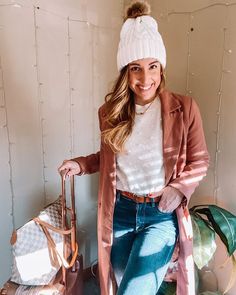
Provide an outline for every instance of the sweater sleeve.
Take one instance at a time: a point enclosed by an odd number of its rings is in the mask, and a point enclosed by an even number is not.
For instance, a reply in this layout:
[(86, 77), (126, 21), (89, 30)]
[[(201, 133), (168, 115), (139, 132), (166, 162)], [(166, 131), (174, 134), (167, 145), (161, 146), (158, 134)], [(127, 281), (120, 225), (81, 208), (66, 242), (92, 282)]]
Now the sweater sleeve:
[(168, 185), (173, 187), (179, 190), (186, 198), (188, 202), (192, 194), (199, 183), (206, 174), (209, 164), (209, 155), (207, 150), (203, 128), (202, 123), (200, 112), (196, 103), (193, 99), (192, 101), (189, 116), (189, 125), (187, 137), (186, 163), (186, 165), (180, 175), (168, 184)]

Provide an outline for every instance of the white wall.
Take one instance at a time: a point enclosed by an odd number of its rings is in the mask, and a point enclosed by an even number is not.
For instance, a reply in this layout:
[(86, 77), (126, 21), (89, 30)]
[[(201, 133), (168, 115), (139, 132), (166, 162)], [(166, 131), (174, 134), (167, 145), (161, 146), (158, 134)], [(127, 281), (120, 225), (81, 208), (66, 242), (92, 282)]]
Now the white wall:
[[(112, 81), (117, 75), (115, 55), (118, 42), (119, 31), (122, 21), (123, 1), (102, 0), (98, 1), (72, 0), (48, 1), (44, 0), (36, 1), (17, 1), (18, 5), (13, 5), (12, 1), (0, 1), (0, 189), (1, 204), (0, 209), (0, 286), (10, 275), (11, 256), (9, 241), (13, 228), (19, 227), (36, 214), (43, 206), (56, 198), (60, 192), (60, 180), (56, 169), (64, 159), (93, 152), (99, 148), (97, 109), (102, 103)], [(77, 198), (76, 202), (79, 228), (80, 248), (85, 258), (86, 265), (90, 264), (97, 256), (96, 237), (97, 175), (77, 178)]]
[[(234, 127), (236, 123), (236, 83), (236, 1), (184, 0), (178, 1), (170, 0), (166, 1), (160, 0), (152, 0), (153, 15), (158, 19), (159, 27), (165, 41), (167, 52), (167, 74), (168, 88), (176, 92), (188, 94), (194, 97), (199, 105), (202, 116), (208, 148), (210, 153), (211, 161), (207, 176), (193, 195), (191, 204), (204, 204), (208, 202), (215, 203), (228, 209), (236, 215), (236, 205), (235, 201), (236, 185), (235, 178), (236, 156), (235, 152), (236, 140), (236, 132)], [(221, 244), (215, 259), (215, 271), (218, 277), (220, 290), (224, 291), (230, 276), (230, 264), (224, 268), (218, 268), (226, 259), (225, 248)], [(236, 284), (227, 294), (236, 295)]]
[[(56, 198), (60, 190), (59, 178), (56, 169), (63, 159), (96, 151), (99, 146), (97, 114), (97, 110), (117, 73), (115, 59), (119, 32), (122, 21), (123, 1), (107, 0), (87, 1), (83, 0), (19, 1), (19, 7), (12, 6), (12, 1), (0, 0), (0, 196), (1, 200), (0, 215), (0, 285), (9, 277), (11, 262), (9, 240), (13, 227), (18, 227), (37, 213), (43, 205)], [(157, 18), (167, 49), (167, 74), (168, 88), (180, 93), (188, 93), (194, 97), (200, 106), (208, 146), (211, 157), (211, 164), (208, 174), (192, 198), (192, 204), (208, 201), (215, 202), (236, 213), (236, 205), (234, 201), (236, 156), (234, 152), (236, 141), (234, 126), (236, 122), (235, 110), (236, 36), (235, 5), (223, 5), (227, 1), (187, 0), (151, 0), (153, 15)], [(96, 238), (96, 200), (98, 175), (77, 178), (77, 209), (81, 250), (84, 254), (87, 265), (97, 257)], [(229, 274), (229, 270), (217, 270), (220, 288), (224, 290)], [(215, 265), (219, 265), (224, 259), (224, 248), (217, 252)], [(236, 291), (235, 286), (228, 294), (233, 295)], [(226, 3), (232, 4), (233, 0)]]

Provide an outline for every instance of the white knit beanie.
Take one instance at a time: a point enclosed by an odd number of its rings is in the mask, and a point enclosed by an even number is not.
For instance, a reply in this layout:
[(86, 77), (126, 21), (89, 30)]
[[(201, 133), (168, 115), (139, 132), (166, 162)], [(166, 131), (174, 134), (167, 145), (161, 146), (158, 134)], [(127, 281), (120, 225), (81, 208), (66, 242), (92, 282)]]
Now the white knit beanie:
[(117, 66), (119, 71), (131, 62), (137, 60), (145, 58), (156, 58), (160, 63), (164, 69), (166, 66), (166, 52), (164, 44), (161, 36), (158, 30), (158, 25), (154, 18), (148, 15), (142, 15), (135, 18), (127, 18), (122, 27), (120, 34), (120, 39), (117, 56)]

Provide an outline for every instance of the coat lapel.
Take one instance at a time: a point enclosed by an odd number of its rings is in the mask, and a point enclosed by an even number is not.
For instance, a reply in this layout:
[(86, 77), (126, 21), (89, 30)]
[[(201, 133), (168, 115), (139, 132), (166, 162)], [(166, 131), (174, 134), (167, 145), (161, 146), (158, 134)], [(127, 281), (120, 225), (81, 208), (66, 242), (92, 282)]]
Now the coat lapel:
[(179, 155), (183, 133), (183, 114), (180, 102), (169, 92), (165, 90), (159, 94), (161, 103), (162, 111), (162, 116), (163, 138), (163, 153), (165, 173), (165, 184), (168, 184), (172, 176), (176, 171), (176, 163)]

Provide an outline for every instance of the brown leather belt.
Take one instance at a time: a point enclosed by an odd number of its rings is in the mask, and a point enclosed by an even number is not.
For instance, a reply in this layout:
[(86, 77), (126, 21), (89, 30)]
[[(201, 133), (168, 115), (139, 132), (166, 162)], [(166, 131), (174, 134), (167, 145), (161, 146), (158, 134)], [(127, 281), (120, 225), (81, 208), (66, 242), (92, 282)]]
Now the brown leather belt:
[(120, 191), (119, 189), (120, 194), (125, 197), (130, 199), (137, 203), (145, 203), (155, 202), (155, 203), (160, 201), (161, 195), (160, 197), (159, 193), (150, 193), (145, 195), (138, 195), (130, 192), (124, 191)]

